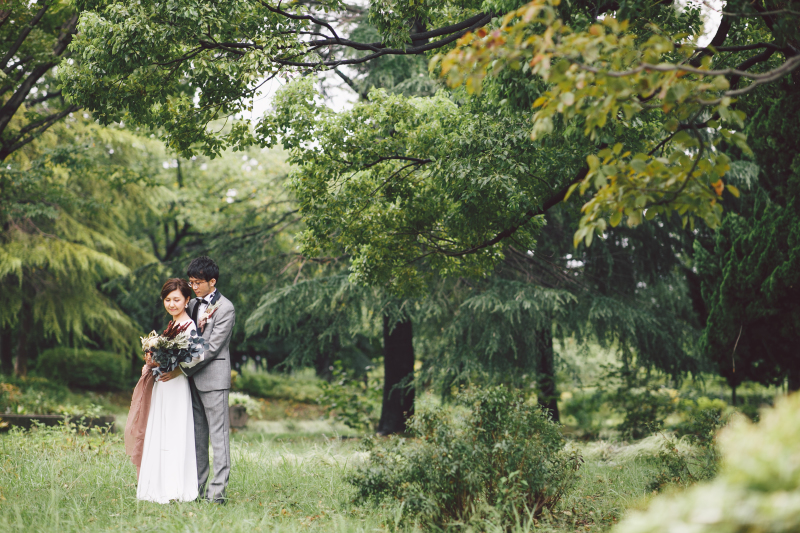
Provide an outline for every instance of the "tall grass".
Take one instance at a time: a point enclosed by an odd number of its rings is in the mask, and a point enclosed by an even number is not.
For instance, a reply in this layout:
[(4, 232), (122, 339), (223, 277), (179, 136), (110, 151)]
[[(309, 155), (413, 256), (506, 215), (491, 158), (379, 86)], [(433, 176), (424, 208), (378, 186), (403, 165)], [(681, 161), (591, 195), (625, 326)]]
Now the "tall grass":
[[(232, 435), (232, 469), (228, 505), (220, 506), (194, 502), (163, 505), (135, 500), (136, 471), (124, 453), (120, 435), (93, 431), (81, 436), (74, 428), (41, 428), (26, 432), (14, 430), (0, 437), (0, 531), (69, 533), (78, 531), (241, 532), (360, 532), (395, 531), (403, 506), (397, 502), (386, 502), (377, 506), (352, 504), (354, 490), (345, 480), (353, 465), (364, 459), (356, 441), (334, 438), (337, 428), (320, 423), (292, 426), (264, 425)], [(606, 531), (630, 507), (640, 507), (648, 497), (644, 489), (655, 472), (646, 453), (625, 453), (623, 448), (584, 445), (586, 461), (576, 491), (567, 496), (557, 508), (535, 526), (535, 531)], [(488, 521), (483, 531), (502, 531), (502, 526)], [(411, 523), (403, 531), (419, 530)]]

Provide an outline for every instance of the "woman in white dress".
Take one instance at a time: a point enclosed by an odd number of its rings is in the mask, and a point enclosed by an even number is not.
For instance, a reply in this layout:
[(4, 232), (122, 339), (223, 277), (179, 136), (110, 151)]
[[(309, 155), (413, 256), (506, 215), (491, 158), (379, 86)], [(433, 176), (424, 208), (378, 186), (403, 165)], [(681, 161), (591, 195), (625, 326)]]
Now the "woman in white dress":
[[(165, 382), (156, 381), (153, 387), (144, 440), (137, 492), (137, 499), (165, 504), (172, 500), (183, 501), (193, 501), (198, 497), (197, 473), (192, 405), (188, 379), (182, 374)], [(186, 311), (191, 293), (190, 287), (184, 279), (174, 278), (167, 281), (162, 288), (161, 295), (166, 310), (172, 317), (172, 321), (178, 325), (190, 322), (189, 331), (196, 331), (196, 326)], [(191, 367), (203, 360), (201, 355), (188, 363), (180, 363), (185, 368)], [(148, 366), (157, 366), (152, 360), (148, 357)]]

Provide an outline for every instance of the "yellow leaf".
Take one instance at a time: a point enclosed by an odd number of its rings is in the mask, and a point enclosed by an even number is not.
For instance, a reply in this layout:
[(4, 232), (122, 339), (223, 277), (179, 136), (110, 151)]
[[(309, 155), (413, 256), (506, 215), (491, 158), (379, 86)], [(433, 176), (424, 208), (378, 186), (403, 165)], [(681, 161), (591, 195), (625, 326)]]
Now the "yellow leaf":
[(725, 186), (728, 190), (734, 197), (739, 198), (740, 196), (740, 191), (734, 186), (729, 184)]
[(618, 211), (613, 214), (609, 217), (609, 222), (612, 227), (616, 227), (621, 221), (623, 215), (621, 211)]
[(571, 195), (579, 184), (580, 183), (576, 183), (572, 185), (571, 185), (568, 190), (564, 197), (563, 201), (566, 202), (567, 200)]

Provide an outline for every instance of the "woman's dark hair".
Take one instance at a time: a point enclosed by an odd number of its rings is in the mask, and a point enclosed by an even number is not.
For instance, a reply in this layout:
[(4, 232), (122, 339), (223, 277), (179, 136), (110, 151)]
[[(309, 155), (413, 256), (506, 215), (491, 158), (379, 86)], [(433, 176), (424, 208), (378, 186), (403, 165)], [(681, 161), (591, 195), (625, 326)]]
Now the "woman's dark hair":
[(179, 278), (171, 278), (166, 281), (161, 290), (161, 297), (163, 301), (171, 292), (176, 290), (180, 291), (182, 295), (188, 299), (191, 297), (191, 288), (186, 280)]
[(219, 268), (215, 261), (206, 256), (200, 256), (191, 261), (187, 269), (187, 277), (209, 281), (214, 278), (219, 283)]

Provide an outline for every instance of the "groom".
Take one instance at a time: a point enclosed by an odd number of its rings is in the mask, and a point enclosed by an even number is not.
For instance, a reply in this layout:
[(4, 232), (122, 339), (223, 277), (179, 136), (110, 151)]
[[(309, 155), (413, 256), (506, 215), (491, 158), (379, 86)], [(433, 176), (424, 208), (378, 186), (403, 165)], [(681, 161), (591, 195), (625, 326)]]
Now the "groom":
[[(180, 369), (189, 379), (192, 397), (199, 494), (214, 503), (225, 503), (225, 493), (230, 471), (229, 420), (228, 398), (231, 380), (231, 370), (229, 345), (235, 320), (234, 305), (215, 288), (219, 278), (219, 266), (210, 258), (203, 256), (192, 260), (187, 269), (188, 280), (197, 297), (188, 304), (188, 312), (197, 325), (200, 333), (207, 343), (203, 361), (192, 368)], [(209, 476), (209, 437), (213, 451), (214, 474), (205, 491)]]

